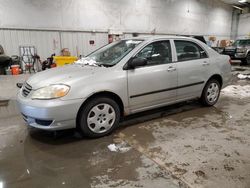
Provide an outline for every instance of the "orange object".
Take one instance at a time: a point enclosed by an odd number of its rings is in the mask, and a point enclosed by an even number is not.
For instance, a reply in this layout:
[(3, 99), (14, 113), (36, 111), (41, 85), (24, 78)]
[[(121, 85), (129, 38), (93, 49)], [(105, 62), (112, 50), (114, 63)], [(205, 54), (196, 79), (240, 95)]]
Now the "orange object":
[(12, 65), (11, 68), (12, 75), (19, 75), (19, 67), (21, 66), (17, 65)]
[(52, 68), (57, 67), (57, 64), (55, 63), (53, 63), (49, 66)]

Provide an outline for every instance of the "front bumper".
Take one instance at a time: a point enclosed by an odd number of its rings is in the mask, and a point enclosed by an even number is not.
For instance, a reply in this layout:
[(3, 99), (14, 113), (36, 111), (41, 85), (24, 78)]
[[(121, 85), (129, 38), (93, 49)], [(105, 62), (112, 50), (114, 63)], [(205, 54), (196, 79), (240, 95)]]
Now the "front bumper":
[(65, 101), (60, 99), (46, 100), (33, 100), (29, 98), (23, 97), (19, 91), (17, 101), (18, 106), (22, 114), (24, 119), (28, 125), (39, 129), (55, 131), (56, 130), (60, 130), (74, 128), (76, 127), (76, 120), (77, 114), (81, 106), (84, 101), (83, 99), (69, 100)]
[(246, 54), (244, 53), (227, 53), (225, 52), (222, 54), (230, 56), (231, 59), (234, 60), (241, 60), (246, 58)]
[(245, 59), (247, 56), (247, 54), (245, 53), (236, 53), (235, 56), (236, 59)]

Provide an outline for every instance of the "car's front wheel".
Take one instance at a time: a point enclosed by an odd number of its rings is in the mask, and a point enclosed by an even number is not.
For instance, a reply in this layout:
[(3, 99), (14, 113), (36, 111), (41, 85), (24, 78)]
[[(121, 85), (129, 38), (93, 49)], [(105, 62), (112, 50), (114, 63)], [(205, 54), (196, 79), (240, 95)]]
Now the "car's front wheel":
[(119, 107), (115, 101), (109, 98), (103, 97), (99, 97), (91, 100), (85, 105), (84, 105), (79, 114), (79, 122), (78, 127), (82, 133), (86, 136), (94, 138), (101, 137), (106, 135), (110, 133), (118, 126), (120, 119), (120, 111)]
[(215, 79), (212, 79), (208, 81), (203, 90), (202, 96), (201, 97), (201, 101), (203, 105), (208, 106), (213, 106), (218, 101), (220, 93), (221, 86), (219, 82)]
[(241, 61), (241, 65), (249, 65), (250, 63), (250, 53), (248, 53), (246, 57), (246, 58)]
[(247, 55), (246, 60), (246, 62), (249, 66), (250, 62), (250, 51)]

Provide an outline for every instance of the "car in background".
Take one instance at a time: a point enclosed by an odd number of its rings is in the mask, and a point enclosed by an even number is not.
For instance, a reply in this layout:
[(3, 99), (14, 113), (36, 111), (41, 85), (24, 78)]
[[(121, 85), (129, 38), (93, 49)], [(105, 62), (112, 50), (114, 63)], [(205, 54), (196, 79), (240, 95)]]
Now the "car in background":
[(18, 94), (17, 102), (24, 119), (29, 126), (45, 130), (58, 130), (76, 128), (81, 131), (84, 135), (91, 137), (100, 137), (110, 133), (119, 126), (120, 118), (124, 116), (192, 99), (201, 99), (202, 104), (206, 106), (212, 106), (218, 101), (221, 89), (228, 85), (231, 79), (231, 72), (230, 57), (219, 54), (202, 42), (193, 38), (173, 36), (155, 36), (147, 38), (148, 37), (126, 39), (109, 44), (95, 51), (84, 58), (79, 60), (74, 64), (37, 73), (28, 79), (24, 84)]
[(250, 64), (250, 39), (238, 39), (240, 40), (236, 40), (232, 45), (233, 46), (225, 47), (223, 54), (228, 55), (234, 60), (241, 60), (241, 62), (243, 65)]
[(11, 58), (10, 57), (5, 55), (3, 47), (0, 45), (0, 75), (3, 74), (5, 74), (5, 68), (9, 66), (11, 62)]

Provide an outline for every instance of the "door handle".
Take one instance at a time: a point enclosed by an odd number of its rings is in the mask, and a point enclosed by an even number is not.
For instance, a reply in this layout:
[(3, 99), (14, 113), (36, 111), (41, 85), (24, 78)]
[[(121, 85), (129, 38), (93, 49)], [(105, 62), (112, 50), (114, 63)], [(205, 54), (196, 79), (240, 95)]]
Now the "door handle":
[(169, 72), (177, 71), (176, 70), (176, 68), (171, 66), (166, 70)]
[(210, 63), (206, 61), (205, 61), (201, 64), (204, 66), (208, 66)]

